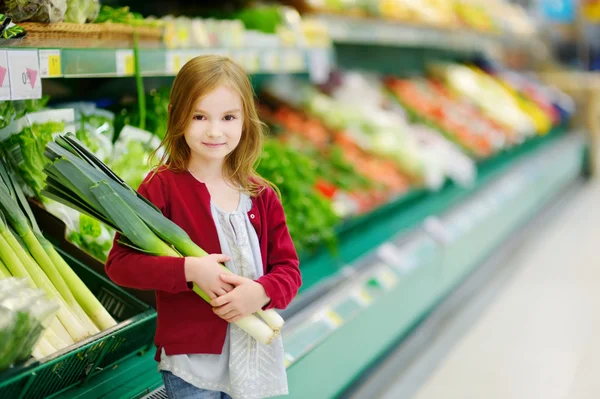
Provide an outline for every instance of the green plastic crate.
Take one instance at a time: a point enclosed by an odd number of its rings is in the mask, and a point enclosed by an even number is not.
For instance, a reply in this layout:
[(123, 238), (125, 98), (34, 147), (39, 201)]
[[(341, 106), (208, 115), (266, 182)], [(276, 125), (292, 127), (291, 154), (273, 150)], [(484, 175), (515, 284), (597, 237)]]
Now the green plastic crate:
[(107, 310), (119, 323), (115, 326), (38, 362), (33, 360), (0, 374), (0, 398), (12, 399), (25, 398), (29, 399), (58, 397), (62, 392), (85, 381), (92, 376), (116, 365), (122, 361), (152, 348), (156, 322), (156, 311), (94, 271), (57, 248), (58, 251), (101, 302)]

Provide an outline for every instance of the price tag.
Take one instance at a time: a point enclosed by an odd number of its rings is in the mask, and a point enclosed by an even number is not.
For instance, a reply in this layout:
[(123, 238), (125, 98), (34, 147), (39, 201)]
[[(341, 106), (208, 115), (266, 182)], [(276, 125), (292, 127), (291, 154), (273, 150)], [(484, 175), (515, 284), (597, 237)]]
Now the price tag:
[(8, 56), (8, 67), (10, 79), (11, 100), (40, 99), (42, 95), (41, 79), (39, 69), (39, 60), (37, 50), (9, 50), (7, 54)]
[(284, 364), (286, 368), (288, 367), (294, 362), (295, 358), (291, 355), (289, 353), (285, 353), (284, 356)]
[(436, 217), (431, 216), (425, 219), (424, 224), (424, 230), (435, 240), (444, 246), (450, 242), (450, 235), (447, 230), (444, 224)]
[(61, 62), (61, 54), (60, 50), (54, 49), (56, 50), (39, 50), (39, 54), (40, 72), (42, 78), (55, 77), (59, 77), (62, 75)]
[(9, 75), (8, 71), (8, 67), (7, 50), (0, 50), (0, 100), (11, 100), (11, 89)]
[(184, 57), (182, 53), (177, 51), (168, 51), (166, 55), (167, 59), (166, 58), (167, 72), (171, 74), (177, 74), (181, 68), (184, 64)]
[(401, 250), (398, 247), (391, 243), (385, 243), (378, 248), (377, 253), (378, 257), (382, 260), (387, 264), (394, 267), (397, 267), (401, 265), (405, 258), (405, 256)]
[(279, 50), (271, 50), (266, 52), (264, 56), (264, 69), (268, 72), (276, 72), (280, 70), (280, 66), (281, 62), (280, 57)]
[(245, 69), (250, 73), (257, 73), (260, 67), (260, 59), (257, 51), (255, 50), (249, 50), (246, 54), (245, 65)]
[(393, 271), (386, 267), (380, 271), (377, 275), (377, 279), (382, 287), (386, 290), (390, 290), (396, 286), (398, 282), (398, 279), (396, 275)]
[(133, 50), (116, 50), (116, 65), (117, 75), (122, 76), (129, 76), (134, 75), (135, 71), (134, 57)]
[(337, 313), (332, 310), (329, 309), (324, 312), (323, 319), (333, 328), (337, 328), (343, 324), (343, 320), (342, 319)]
[(318, 84), (324, 83), (329, 79), (330, 69), (331, 68), (330, 64), (329, 53), (327, 49), (312, 49), (310, 52), (309, 73), (311, 81)]
[(353, 296), (359, 304), (363, 306), (367, 306), (371, 304), (373, 301), (372, 297), (363, 287), (356, 292)]
[(283, 70), (287, 72), (298, 72), (304, 70), (304, 60), (302, 52), (299, 50), (288, 50), (284, 53), (283, 66)]

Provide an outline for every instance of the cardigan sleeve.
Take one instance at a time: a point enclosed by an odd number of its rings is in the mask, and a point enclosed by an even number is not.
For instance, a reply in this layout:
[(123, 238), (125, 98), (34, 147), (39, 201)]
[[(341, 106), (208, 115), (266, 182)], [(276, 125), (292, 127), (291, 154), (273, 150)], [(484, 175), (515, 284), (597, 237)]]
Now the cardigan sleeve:
[[(115, 238), (105, 266), (106, 273), (112, 281), (121, 286), (131, 288), (143, 290), (156, 290), (174, 293), (185, 291), (190, 289), (185, 277), (184, 257), (162, 257), (145, 254), (118, 243), (121, 234), (117, 233)], [(138, 192), (158, 207), (164, 215), (168, 215), (168, 202), (160, 173), (151, 172), (140, 186)]]
[(264, 308), (266, 309), (275, 308), (284, 309), (288, 306), (296, 295), (302, 283), (299, 265), (299, 258), (288, 230), (284, 211), (281, 202), (273, 190), (267, 188), (267, 220), (269, 221), (267, 235), (267, 273), (257, 280), (264, 288), (267, 295), (272, 301)]

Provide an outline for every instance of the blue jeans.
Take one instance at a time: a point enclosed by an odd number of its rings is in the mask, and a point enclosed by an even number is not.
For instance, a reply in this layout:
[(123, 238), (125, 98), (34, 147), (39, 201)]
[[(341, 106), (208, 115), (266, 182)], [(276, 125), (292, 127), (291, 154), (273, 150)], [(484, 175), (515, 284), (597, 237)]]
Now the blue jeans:
[(169, 399), (233, 399), (227, 394), (222, 392), (207, 390), (195, 387), (195, 386), (187, 382), (168, 371), (161, 371), (167, 395)]

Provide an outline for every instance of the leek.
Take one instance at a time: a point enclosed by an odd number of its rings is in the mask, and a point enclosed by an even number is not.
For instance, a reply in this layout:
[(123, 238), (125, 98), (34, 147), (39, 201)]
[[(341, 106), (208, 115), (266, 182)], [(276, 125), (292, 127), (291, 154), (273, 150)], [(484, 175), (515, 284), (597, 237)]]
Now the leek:
[[(143, 222), (127, 204), (104, 180), (90, 187), (90, 190), (109, 215), (114, 220), (119, 220), (119, 225), (124, 227), (120, 230), (133, 244), (145, 249), (154, 255), (161, 256), (182, 257), (179, 253), (170, 247), (157, 237)], [(248, 315), (235, 324), (258, 341), (264, 344), (270, 344), (277, 334), (270, 328), (253, 315)], [(194, 283), (193, 290), (206, 301), (210, 303), (210, 298)]]
[[(52, 281), (70, 307), (85, 324), (91, 335), (114, 326), (116, 322), (93, 294), (46, 239), (42, 235), (28, 203), (19, 185), (11, 176), (10, 165), (0, 164), (0, 175), (4, 181), (5, 185), (4, 195), (10, 194), (15, 201), (12, 202), (15, 216), (15, 222), (20, 231), (19, 235), (24, 235), (30, 239), (29, 243), (35, 248), (37, 256), (50, 271), (49, 275), (45, 268), (47, 275), (52, 276)], [(5, 198), (8, 207), (8, 198)], [(15, 209), (15, 205), (21, 207)], [(55, 282), (58, 282), (58, 287)]]
[(12, 276), (11, 274), (2, 261), (0, 259), (0, 279), (8, 278)]
[(49, 279), (40, 268), (36, 265), (29, 264), (29, 269), (22, 263), (21, 259), (26, 259), (28, 255), (10, 232), (4, 222), (3, 214), (0, 211), (0, 259), (11, 273), (15, 277), (24, 278), (32, 288), (38, 288), (43, 290), (49, 298), (55, 298), (60, 300), (61, 305), (57, 315), (58, 318), (71, 337), (76, 342), (88, 337), (86, 331), (80, 324), (79, 319), (74, 316), (67, 308), (62, 299), (56, 292)]
[[(184, 230), (168, 219), (150, 202), (132, 189), (76, 140), (72, 134), (56, 137), (55, 143), (48, 143), (45, 154), (51, 161), (44, 170), (48, 175), (43, 193), (52, 195), (55, 200), (85, 213), (114, 228), (123, 234), (122, 241), (128, 240), (126, 244), (144, 252), (160, 256), (188, 256), (201, 257), (207, 255), (205, 251), (195, 244)], [(270, 325), (268, 326), (252, 314), (237, 324), (260, 342), (269, 344), (283, 326), (283, 319), (273, 310), (257, 313)], [(209, 297), (195, 284), (194, 291), (209, 303)]]

